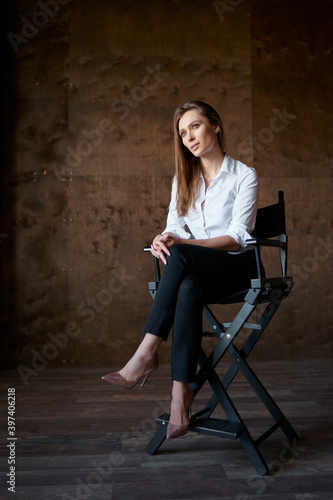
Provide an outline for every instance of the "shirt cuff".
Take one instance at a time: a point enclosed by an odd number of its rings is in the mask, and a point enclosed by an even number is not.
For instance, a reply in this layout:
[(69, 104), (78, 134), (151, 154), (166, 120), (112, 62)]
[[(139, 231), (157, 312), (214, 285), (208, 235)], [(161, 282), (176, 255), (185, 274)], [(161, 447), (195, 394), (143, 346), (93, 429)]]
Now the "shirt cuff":
[(236, 225), (231, 225), (226, 233), (228, 235), (235, 239), (235, 241), (239, 244), (241, 248), (245, 248), (249, 245), (245, 241), (251, 238), (251, 236), (247, 230), (247, 227), (244, 225), (238, 224)]

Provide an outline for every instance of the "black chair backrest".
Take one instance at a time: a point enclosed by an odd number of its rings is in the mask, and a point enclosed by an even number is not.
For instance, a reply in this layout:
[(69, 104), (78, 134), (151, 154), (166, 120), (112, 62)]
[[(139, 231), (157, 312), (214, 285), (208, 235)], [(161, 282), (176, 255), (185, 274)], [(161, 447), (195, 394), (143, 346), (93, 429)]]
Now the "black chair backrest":
[(255, 227), (252, 233), (252, 236), (258, 238), (269, 238), (278, 236), (282, 234), (286, 234), (285, 217), (285, 213), (284, 194), (282, 190), (278, 192), (279, 199), (278, 203), (265, 207), (258, 209)]

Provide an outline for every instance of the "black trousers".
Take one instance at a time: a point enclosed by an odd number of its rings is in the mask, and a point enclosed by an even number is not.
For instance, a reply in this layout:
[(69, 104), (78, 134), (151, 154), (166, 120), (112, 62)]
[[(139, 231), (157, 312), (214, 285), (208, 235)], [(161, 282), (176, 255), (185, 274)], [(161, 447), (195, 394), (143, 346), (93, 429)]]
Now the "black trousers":
[(240, 254), (230, 254), (224, 251), (186, 244), (172, 246), (170, 250), (171, 256), (167, 258), (167, 263), (164, 267), (152, 308), (143, 332), (154, 334), (166, 341), (173, 324), (173, 332), (171, 352), (171, 379), (181, 382), (194, 382), (195, 378), (202, 337), (202, 312), (204, 303), (220, 303), (226, 295), (249, 287), (251, 279), (258, 277), (254, 251), (250, 250)]

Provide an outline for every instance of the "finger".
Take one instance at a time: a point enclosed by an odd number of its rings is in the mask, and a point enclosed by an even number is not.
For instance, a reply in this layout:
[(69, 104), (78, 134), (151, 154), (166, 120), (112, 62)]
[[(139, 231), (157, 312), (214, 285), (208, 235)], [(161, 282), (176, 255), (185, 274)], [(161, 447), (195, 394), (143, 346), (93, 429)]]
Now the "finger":
[(152, 244), (150, 250), (152, 254), (154, 257), (158, 257), (158, 256), (157, 252), (154, 248)]
[(157, 252), (158, 256), (158, 258), (162, 260), (162, 261), (166, 266), (167, 262), (166, 257), (164, 252), (163, 251), (159, 249)]
[(155, 256), (159, 259), (165, 264), (167, 264), (167, 261), (165, 255), (162, 251), (158, 251)]
[(165, 255), (162, 251), (158, 250), (155, 250), (153, 247), (153, 245), (151, 245), (151, 249), (150, 250), (153, 256), (162, 260), (162, 261), (166, 266), (167, 262)]
[(160, 249), (166, 254), (170, 256), (170, 252), (167, 245), (167, 241), (161, 241), (161, 240), (160, 238), (159, 245)]
[(169, 256), (170, 256), (170, 252), (168, 248), (165, 244), (161, 244), (161, 251), (165, 254)]
[(169, 249), (175, 244), (176, 244), (176, 240), (173, 238), (169, 240), (164, 244), (167, 246), (168, 250)]
[(154, 242), (153, 242), (151, 246), (155, 252), (158, 252), (160, 248), (160, 245), (158, 243)]

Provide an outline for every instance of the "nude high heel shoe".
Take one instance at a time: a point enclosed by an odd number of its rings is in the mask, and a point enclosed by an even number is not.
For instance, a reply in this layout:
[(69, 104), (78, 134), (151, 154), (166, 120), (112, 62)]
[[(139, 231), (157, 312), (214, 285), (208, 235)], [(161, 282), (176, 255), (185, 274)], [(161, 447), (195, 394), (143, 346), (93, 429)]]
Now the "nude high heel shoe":
[(159, 358), (156, 352), (154, 358), (151, 364), (143, 375), (137, 379), (133, 381), (128, 381), (121, 376), (118, 372), (114, 372), (106, 375), (101, 378), (108, 382), (119, 386), (128, 389), (133, 389), (141, 380), (141, 387), (143, 387), (149, 376), (152, 373), (158, 368), (159, 364)]
[(191, 415), (191, 406), (193, 402), (194, 398), (194, 394), (190, 389), (190, 393), (189, 404), (187, 410), (188, 411), (189, 423), (176, 425), (178, 424), (172, 424), (169, 419), (169, 422), (167, 428), (166, 437), (167, 439), (171, 439), (185, 435), (188, 432), (190, 423)]

